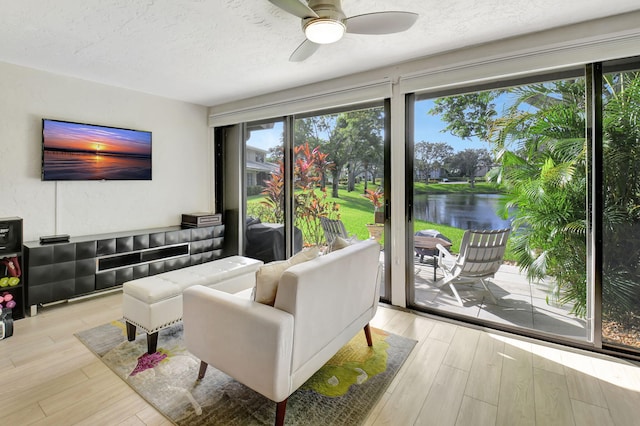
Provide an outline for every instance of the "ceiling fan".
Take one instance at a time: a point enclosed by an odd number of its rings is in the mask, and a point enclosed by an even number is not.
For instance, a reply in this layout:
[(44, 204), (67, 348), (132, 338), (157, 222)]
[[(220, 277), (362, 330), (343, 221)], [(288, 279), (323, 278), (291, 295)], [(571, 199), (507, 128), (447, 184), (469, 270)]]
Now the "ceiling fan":
[(310, 57), (322, 45), (337, 42), (345, 33), (376, 35), (396, 33), (407, 30), (414, 24), (418, 17), (416, 13), (401, 11), (391, 11), (370, 13), (346, 17), (341, 7), (341, 0), (308, 0), (308, 5), (298, 0), (268, 0), (273, 4), (285, 11), (302, 19), (302, 28), (305, 34), (306, 38), (291, 55), (289, 60), (293, 62), (300, 62)]

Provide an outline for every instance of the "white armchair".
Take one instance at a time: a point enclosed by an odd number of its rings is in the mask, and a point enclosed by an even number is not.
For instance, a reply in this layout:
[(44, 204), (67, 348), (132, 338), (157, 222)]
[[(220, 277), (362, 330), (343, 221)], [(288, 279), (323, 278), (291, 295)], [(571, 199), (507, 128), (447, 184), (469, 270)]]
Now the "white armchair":
[(289, 268), (281, 275), (274, 307), (202, 286), (194, 286), (184, 291), (184, 332), (186, 345), (190, 352), (202, 360), (198, 379), (203, 377), (209, 364), (277, 403), (276, 414), (276, 425), (283, 425), (287, 398), (305, 382), (363, 327), (370, 347), (369, 322), (376, 312), (382, 270), (379, 259), (379, 244), (372, 240), (366, 240)]

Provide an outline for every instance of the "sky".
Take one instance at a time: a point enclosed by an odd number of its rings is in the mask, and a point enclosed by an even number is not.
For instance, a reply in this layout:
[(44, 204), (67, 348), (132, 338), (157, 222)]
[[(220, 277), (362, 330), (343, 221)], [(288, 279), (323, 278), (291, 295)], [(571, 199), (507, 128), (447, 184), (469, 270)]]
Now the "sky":
[(50, 120), (44, 120), (43, 136), (46, 141), (46, 147), (60, 149), (73, 150), (142, 155), (151, 155), (151, 133), (147, 132), (121, 129), (91, 125)]
[(451, 146), (455, 153), (467, 149), (490, 149), (489, 145), (474, 137), (469, 140), (465, 140), (451, 134), (447, 131), (443, 131), (447, 125), (436, 115), (430, 115), (429, 111), (434, 105), (434, 101), (430, 99), (415, 102), (415, 120), (414, 139), (416, 143), (421, 142), (444, 142)]
[(260, 148), (266, 150), (272, 147), (280, 145), (283, 132), (283, 122), (276, 122), (272, 129), (252, 131), (249, 139), (246, 144), (253, 147)]
[[(442, 131), (447, 125), (440, 120), (439, 116), (430, 115), (428, 112), (433, 106), (433, 100), (422, 100), (415, 103), (415, 142), (443, 142), (449, 144), (453, 149), (455, 153), (467, 149), (489, 149), (490, 146), (476, 138), (469, 140), (464, 140), (447, 132)], [(267, 150), (271, 147), (276, 146), (280, 144), (283, 131), (283, 126), (282, 122), (277, 122), (272, 129), (252, 131), (251, 136), (247, 143), (250, 146)]]

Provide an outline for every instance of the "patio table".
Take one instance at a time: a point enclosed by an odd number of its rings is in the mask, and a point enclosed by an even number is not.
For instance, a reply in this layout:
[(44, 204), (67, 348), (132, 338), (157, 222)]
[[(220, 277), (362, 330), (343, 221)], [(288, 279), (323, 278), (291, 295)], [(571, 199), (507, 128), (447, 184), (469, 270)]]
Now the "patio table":
[[(443, 239), (435, 237), (423, 236), (414, 236), (414, 247), (420, 249), (432, 250), (432, 255), (434, 283), (436, 279), (437, 257), (439, 252), (436, 246), (438, 244), (442, 245), (443, 247), (447, 249), (451, 247), (452, 243)], [(424, 258), (424, 254), (420, 254), (420, 263), (423, 263)]]

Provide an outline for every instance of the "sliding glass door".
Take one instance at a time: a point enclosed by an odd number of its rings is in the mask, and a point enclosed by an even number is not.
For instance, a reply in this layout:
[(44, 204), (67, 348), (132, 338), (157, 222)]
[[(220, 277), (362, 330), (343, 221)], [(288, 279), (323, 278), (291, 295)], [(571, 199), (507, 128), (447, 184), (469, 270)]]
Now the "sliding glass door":
[[(246, 201), (245, 254), (266, 261), (285, 259), (305, 247), (318, 246), (323, 253), (332, 251), (331, 239), (323, 225), (323, 221), (333, 221), (344, 226), (344, 238), (348, 241), (374, 238), (380, 243), (381, 261), (385, 261), (385, 229), (389, 224), (387, 196), (390, 190), (385, 184), (385, 165), (388, 161), (388, 109), (382, 101), (374, 104), (245, 124), (244, 167), (244, 190)], [(389, 279), (384, 279), (381, 288), (381, 296), (384, 301), (389, 293)]]
[(602, 159), (602, 195), (603, 199), (602, 216), (602, 337), (604, 345), (614, 346), (626, 351), (640, 352), (640, 63), (629, 65), (610, 63), (602, 79), (602, 124), (603, 136)]
[[(318, 219), (322, 217), (334, 221), (340, 221), (344, 226), (346, 240), (375, 238), (381, 245), (381, 260), (384, 260), (385, 200), (385, 109), (382, 104), (366, 107), (305, 116), (297, 116), (294, 125), (294, 165), (295, 201), (294, 218), (296, 226), (303, 230), (306, 245), (319, 245), (323, 251), (331, 250), (331, 238), (322, 227)], [(382, 299), (388, 294), (387, 286), (383, 284), (381, 290)]]
[[(246, 214), (244, 233), (245, 255), (267, 262), (286, 259), (288, 243), (285, 237), (287, 233), (286, 222), (287, 205), (285, 195), (287, 190), (285, 184), (285, 132), (285, 122), (281, 120), (250, 123), (246, 125), (244, 152), (244, 163)], [(302, 248), (299, 240), (297, 249)]]
[[(640, 227), (640, 60), (631, 58), (557, 73), (489, 84), (481, 87), (408, 95), (406, 145), (406, 232), (407, 268), (407, 305), (412, 309), (580, 346), (640, 355), (640, 269), (638, 262)], [(306, 246), (317, 246), (324, 252), (331, 250), (321, 219), (338, 221), (344, 226), (346, 238), (377, 238), (386, 270), (381, 299), (390, 300), (389, 202), (391, 198), (389, 101), (216, 128), (216, 211), (224, 210), (229, 240), (245, 241), (236, 250), (267, 261), (287, 257)], [(510, 229), (506, 250), (492, 279), (448, 282), (457, 272), (440, 264), (440, 254), (450, 253), (452, 261), (464, 251), (464, 235), (467, 230), (491, 231)]]
[[(585, 80), (577, 71), (564, 78), (491, 88), (465, 93), (418, 95), (413, 103), (412, 180), (412, 262), (409, 268), (409, 304), (418, 309), (508, 329), (522, 329), (585, 342), (590, 340), (591, 323), (587, 320), (593, 289), (587, 285), (587, 169), (589, 153), (585, 135)], [(484, 282), (454, 268), (443, 268), (437, 257), (446, 250), (454, 257), (464, 251), (463, 241), (466, 230), (490, 231), (510, 228), (507, 248), (494, 277)], [(470, 268), (479, 268), (479, 263), (469, 266), (460, 256), (457, 262)]]

